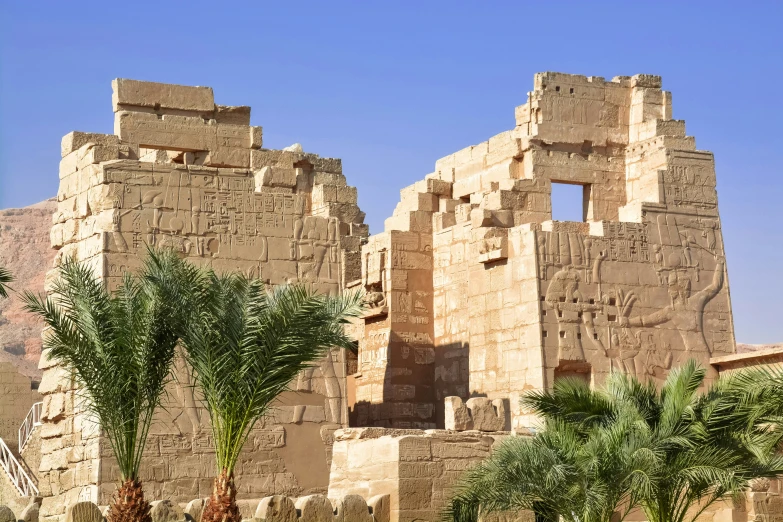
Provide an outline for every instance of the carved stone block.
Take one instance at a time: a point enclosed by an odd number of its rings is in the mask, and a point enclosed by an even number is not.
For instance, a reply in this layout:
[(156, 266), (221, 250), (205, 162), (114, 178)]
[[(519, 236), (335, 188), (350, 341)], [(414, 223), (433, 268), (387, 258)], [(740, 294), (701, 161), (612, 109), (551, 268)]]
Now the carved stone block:
[(505, 420), (499, 416), (494, 404), (490, 399), (479, 397), (469, 398), (466, 405), (470, 412), (473, 423), (473, 428), (480, 431), (502, 431), (505, 426)]
[(473, 429), (473, 424), (468, 407), (465, 405), (460, 397), (451, 396), (444, 399), (445, 407), (445, 429), (450, 430), (463, 431)]
[(280, 495), (273, 495), (275, 496), (266, 497), (262, 499), (255, 513), (255, 518), (267, 522), (296, 522), (298, 517), (297, 512), (297, 508), (294, 503), (289, 497)]
[(65, 522), (102, 522), (103, 517), (97, 505), (92, 502), (77, 502), (67, 507), (65, 514)]

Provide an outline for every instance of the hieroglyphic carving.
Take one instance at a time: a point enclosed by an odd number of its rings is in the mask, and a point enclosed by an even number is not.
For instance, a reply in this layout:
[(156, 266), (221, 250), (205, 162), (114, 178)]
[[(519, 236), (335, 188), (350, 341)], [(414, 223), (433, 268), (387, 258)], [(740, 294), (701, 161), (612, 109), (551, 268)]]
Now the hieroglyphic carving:
[(608, 260), (612, 261), (627, 262), (640, 262), (645, 263), (650, 260), (648, 242), (647, 223), (603, 222), (604, 232), (604, 237), (607, 244), (607, 250)]
[(658, 311), (646, 315), (633, 317), (621, 316), (621, 325), (626, 326), (648, 327), (655, 326), (671, 321), (676, 327), (683, 340), (687, 351), (701, 351), (711, 354), (711, 350), (706, 341), (704, 335), (703, 321), (704, 309), (708, 302), (715, 297), (723, 286), (724, 278), (724, 260), (719, 259), (714, 272), (712, 283), (704, 289), (692, 295), (690, 275), (684, 270), (673, 270), (668, 277), (668, 290), (671, 301), (669, 305)]
[[(711, 353), (703, 333), (704, 307), (722, 289), (724, 264), (720, 261), (716, 267), (712, 283), (702, 290), (691, 295), (691, 282), (698, 283), (703, 266), (700, 252), (708, 252), (712, 258), (717, 247), (717, 220), (699, 218), (690, 220), (670, 214), (660, 214), (653, 221), (662, 244), (650, 244), (646, 223), (603, 223), (603, 236), (577, 236), (576, 241), (560, 227), (551, 232), (536, 231), (536, 258), (539, 264), (539, 278), (549, 281), (543, 301), (555, 312), (558, 326), (556, 333), (560, 365), (567, 362), (587, 362), (591, 359), (585, 352), (583, 337), (592, 341), (591, 346), (607, 357), (613, 370), (631, 374), (662, 376), (672, 363), (671, 345), (667, 341), (651, 337), (649, 328), (670, 322), (679, 333), (688, 352)], [(668, 288), (670, 304), (656, 312), (630, 317), (633, 306), (638, 302), (637, 289), (620, 286), (605, 293), (601, 276), (602, 262), (611, 263), (635, 263), (648, 266), (654, 270), (658, 284)], [(546, 274), (549, 266), (560, 268), (552, 275)], [(590, 299), (583, 293), (593, 287), (593, 294)], [(638, 278), (632, 276), (622, 281), (632, 282)], [(705, 239), (706, 245), (700, 244), (697, 238)]]
[(717, 207), (717, 193), (715, 189), (715, 180), (714, 173), (705, 172), (706, 168), (701, 165), (670, 165), (663, 173), (665, 201), (669, 206), (682, 207), (686, 206), (707, 209), (713, 209)]

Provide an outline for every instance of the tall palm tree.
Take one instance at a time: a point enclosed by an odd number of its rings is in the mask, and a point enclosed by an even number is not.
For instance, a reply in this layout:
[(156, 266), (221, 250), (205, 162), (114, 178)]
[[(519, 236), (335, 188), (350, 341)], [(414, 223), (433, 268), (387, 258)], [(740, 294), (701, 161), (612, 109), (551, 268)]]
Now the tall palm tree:
[(144, 498), (139, 470), (145, 444), (155, 409), (159, 406), (164, 388), (168, 381), (177, 338), (179, 311), (190, 305), (183, 281), (193, 278), (196, 269), (180, 260), (174, 253), (165, 251), (150, 251), (138, 277), (126, 273), (118, 289), (111, 294), (103, 282), (97, 279), (90, 267), (71, 260), (65, 262), (48, 298), (28, 293), (24, 295), (27, 310), (42, 316), (48, 329), (44, 342), (52, 357), (69, 371), (83, 393), (86, 411), (95, 416), (105, 433), (118, 464), (120, 485), (113, 499), (108, 518), (110, 522), (150, 522), (150, 505)]
[(269, 409), (275, 399), (301, 371), (311, 366), (332, 347), (350, 348), (352, 340), (343, 332), (347, 321), (361, 312), (361, 295), (355, 294), (339, 297), (320, 295), (301, 285), (280, 286), (269, 291), (259, 280), (251, 280), (240, 274), (217, 274), (209, 270), (192, 287), (196, 303), (181, 334), (186, 356), (194, 371), (194, 378), (202, 393), (204, 402), (210, 416), (216, 455), (217, 474), (212, 494), (202, 516), (204, 522), (240, 522), (241, 518), (237, 506), (234, 473), (239, 454), (252, 428)]
[(7, 292), (8, 288), (8, 283), (12, 282), (13, 278), (10, 272), (4, 267), (0, 266), (0, 297), (7, 298), (8, 296)]
[[(651, 522), (692, 522), (707, 509), (723, 498), (741, 495), (752, 479), (783, 474), (783, 459), (774, 453), (783, 438), (780, 422), (783, 400), (775, 407), (768, 406), (770, 396), (783, 397), (779, 382), (763, 381), (757, 376), (753, 382), (755, 388), (762, 387), (763, 392), (751, 391), (749, 378), (740, 373), (721, 379), (704, 393), (698, 393), (704, 384), (705, 371), (691, 360), (681, 368), (672, 370), (659, 391), (653, 383), (642, 383), (635, 378), (619, 373), (611, 373), (602, 389), (591, 390), (587, 384), (579, 381), (559, 381), (551, 391), (529, 392), (522, 400), (524, 406), (531, 408), (544, 418), (544, 434), (565, 424), (586, 437), (593, 432), (624, 425), (635, 427), (623, 438), (645, 456), (631, 484), (630, 498), (637, 501)], [(541, 493), (553, 498), (551, 510), (565, 518), (574, 507), (558, 504), (558, 485)], [(502, 486), (525, 496), (523, 489), (512, 483)], [(612, 461), (618, 459), (608, 449), (602, 458)]]

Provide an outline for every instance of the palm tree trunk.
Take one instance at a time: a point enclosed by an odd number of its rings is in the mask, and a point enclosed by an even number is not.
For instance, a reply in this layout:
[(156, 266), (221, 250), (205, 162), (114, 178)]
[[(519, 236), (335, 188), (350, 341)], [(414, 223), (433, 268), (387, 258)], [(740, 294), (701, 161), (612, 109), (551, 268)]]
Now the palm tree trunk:
[(133, 479), (127, 479), (120, 487), (115, 494), (108, 516), (108, 522), (152, 522), (150, 514), (150, 505), (144, 498), (141, 482)]
[(225, 468), (221, 472), (219, 476), (215, 478), (213, 492), (209, 499), (202, 516), (202, 522), (241, 522), (241, 516), (236, 501), (236, 489), (234, 483), (233, 473), (229, 474)]

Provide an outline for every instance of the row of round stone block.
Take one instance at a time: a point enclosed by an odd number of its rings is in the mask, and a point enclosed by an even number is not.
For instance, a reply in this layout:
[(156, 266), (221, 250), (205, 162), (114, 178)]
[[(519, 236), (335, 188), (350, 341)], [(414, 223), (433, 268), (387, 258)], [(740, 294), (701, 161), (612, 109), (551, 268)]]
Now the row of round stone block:
[[(250, 521), (279, 522), (389, 522), (390, 516), (389, 495), (378, 495), (366, 500), (358, 495), (347, 495), (338, 499), (330, 499), (323, 495), (311, 495), (295, 498), (279, 495), (274, 495), (260, 500)], [(153, 522), (200, 522), (202, 512), (206, 503), (206, 499), (197, 499), (189, 502), (184, 509), (176, 503), (166, 500), (152, 502), (151, 514)], [(65, 522), (105, 522), (105, 517), (108, 507), (100, 508), (93, 502), (79, 502), (67, 507)], [(39, 522), (39, 502), (31, 502), (17, 517), (10, 508), (0, 505), (0, 522)]]

